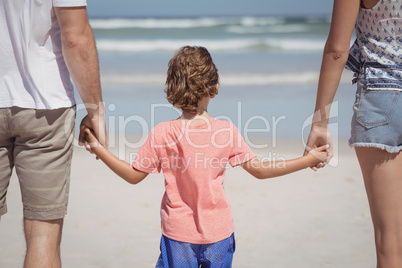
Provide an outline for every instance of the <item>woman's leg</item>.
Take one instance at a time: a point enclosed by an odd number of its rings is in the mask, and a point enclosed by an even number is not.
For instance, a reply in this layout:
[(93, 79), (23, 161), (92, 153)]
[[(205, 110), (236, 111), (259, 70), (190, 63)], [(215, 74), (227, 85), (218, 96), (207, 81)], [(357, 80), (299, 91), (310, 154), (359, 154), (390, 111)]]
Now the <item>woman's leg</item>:
[(374, 228), (377, 257), (377, 268), (398, 268), (402, 267), (402, 153), (389, 154), (384, 150), (375, 148), (355, 147), (356, 152), (361, 168), (364, 179), (366, 189)]

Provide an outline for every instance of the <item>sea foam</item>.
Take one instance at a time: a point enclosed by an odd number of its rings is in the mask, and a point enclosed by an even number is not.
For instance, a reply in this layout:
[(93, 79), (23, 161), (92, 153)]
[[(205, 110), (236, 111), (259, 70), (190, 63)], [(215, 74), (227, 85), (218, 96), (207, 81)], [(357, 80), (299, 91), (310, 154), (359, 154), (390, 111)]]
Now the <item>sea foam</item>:
[[(269, 73), (222, 73), (220, 76), (220, 82), (221, 86), (259, 86), (282, 85), (318, 84), (319, 72), (311, 72)], [(113, 75), (113, 74), (102, 75), (102, 84), (107, 85), (122, 85), (145, 86), (159, 86), (164, 87), (166, 76), (165, 74), (149, 74), (144, 73), (142, 74)], [(342, 78), (342, 83), (350, 83), (352, 75), (346, 71)]]
[(173, 39), (141, 40), (123, 40), (103, 39), (97, 40), (97, 48), (101, 51), (128, 52), (142, 52), (165, 51), (175, 51), (179, 48), (185, 45), (193, 45), (206, 47), (212, 51), (226, 51), (226, 52), (242, 50), (249, 51), (268, 51), (272, 50), (303, 51), (321, 51), (323, 48), (325, 43), (323, 40), (297, 39), (254, 38), (241, 38), (237, 39), (210, 40), (206, 39), (185, 39), (177, 40)]
[(208, 27), (214, 27), (224, 25), (240, 25), (246, 27), (273, 25), (278, 25), (286, 22), (285, 18), (269, 17), (202, 17), (198, 18), (173, 18), (169, 19), (155, 18), (145, 18), (137, 19), (133, 18), (129, 19), (120, 18), (112, 19), (91, 19), (90, 23), (93, 29), (112, 29), (135, 28), (143, 28), (147, 29), (158, 28), (185, 28)]

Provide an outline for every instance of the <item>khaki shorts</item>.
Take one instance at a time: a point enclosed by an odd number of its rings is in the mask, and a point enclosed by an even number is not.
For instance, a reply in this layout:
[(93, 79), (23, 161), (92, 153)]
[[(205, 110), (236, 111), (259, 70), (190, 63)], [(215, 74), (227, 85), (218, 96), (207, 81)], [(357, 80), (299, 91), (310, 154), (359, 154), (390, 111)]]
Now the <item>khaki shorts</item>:
[(75, 117), (75, 106), (70, 108), (63, 108), (52, 110), (44, 110), (26, 109), (15, 107), (0, 109), (0, 216), (7, 212), (6, 195), (13, 167), (15, 166), (20, 185), (23, 205), (23, 214), (25, 218), (37, 220), (49, 220), (63, 218), (67, 211), (72, 152), (73, 148), (72, 142), (74, 133)]

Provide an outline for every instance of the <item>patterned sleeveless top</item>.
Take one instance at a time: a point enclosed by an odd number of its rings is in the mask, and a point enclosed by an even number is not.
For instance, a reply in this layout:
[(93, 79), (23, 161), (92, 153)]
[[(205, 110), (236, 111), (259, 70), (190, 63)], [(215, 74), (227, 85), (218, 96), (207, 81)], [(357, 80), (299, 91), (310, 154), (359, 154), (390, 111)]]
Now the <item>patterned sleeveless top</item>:
[(354, 72), (353, 84), (356, 82), (358, 77), (366, 77), (367, 89), (376, 90), (395, 90), (402, 91), (402, 0), (381, 0), (371, 9), (360, 8), (356, 24), (356, 39), (350, 50), (349, 57), (346, 66), (346, 68)]

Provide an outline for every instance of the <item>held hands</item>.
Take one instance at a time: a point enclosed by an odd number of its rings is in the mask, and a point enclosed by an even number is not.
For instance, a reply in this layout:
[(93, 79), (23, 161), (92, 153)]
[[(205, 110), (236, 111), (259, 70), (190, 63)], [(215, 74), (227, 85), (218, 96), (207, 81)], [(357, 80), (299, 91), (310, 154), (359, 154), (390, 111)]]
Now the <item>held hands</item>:
[(310, 133), (305, 150), (304, 155), (311, 153), (311, 151), (317, 150), (317, 147), (321, 148), (323, 144), (327, 144), (324, 146), (328, 146), (326, 150), (327, 154), (326, 158), (322, 161), (315, 164), (311, 165), (311, 168), (315, 171), (316, 171), (320, 168), (324, 167), (330, 161), (333, 156), (333, 145), (331, 136), (327, 128), (323, 127), (313, 126)]
[(94, 137), (97, 137), (98, 142), (102, 147), (108, 148), (107, 139), (106, 128), (103, 113), (103, 104), (94, 107), (98, 109), (88, 109), (88, 115), (85, 116), (81, 122), (80, 126), (79, 141), (80, 146), (85, 146), (86, 150), (92, 153), (91, 147), (86, 140), (86, 129), (90, 129)]
[(309, 159), (309, 166), (316, 166), (321, 164), (324, 163), (324, 166), (327, 158), (328, 157), (329, 149), (330, 146), (327, 144), (313, 149), (309, 151), (307, 156)]
[(90, 153), (94, 153), (94, 151), (93, 150), (98, 147), (102, 147), (102, 146), (98, 140), (95, 136), (93, 132), (88, 128), (85, 128), (85, 134), (86, 150), (90, 152)]

